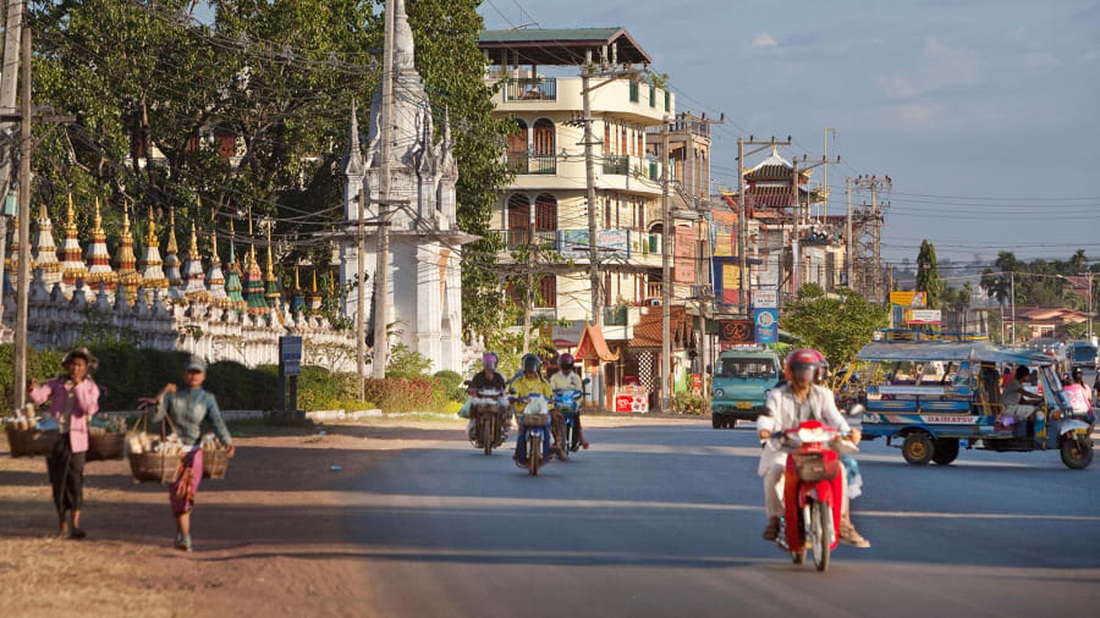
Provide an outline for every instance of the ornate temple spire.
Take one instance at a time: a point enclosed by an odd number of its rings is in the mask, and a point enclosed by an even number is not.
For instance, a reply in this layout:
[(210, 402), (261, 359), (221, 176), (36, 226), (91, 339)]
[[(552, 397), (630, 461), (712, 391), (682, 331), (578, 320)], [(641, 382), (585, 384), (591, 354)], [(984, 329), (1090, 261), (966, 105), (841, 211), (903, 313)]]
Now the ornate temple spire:
[(54, 285), (62, 281), (62, 266), (58, 259), (57, 250), (52, 233), (52, 223), (48, 214), (46, 204), (42, 202), (37, 223), (38, 231), (34, 246), (33, 267), (42, 271), (43, 282), (48, 289), (52, 289)]
[(162, 268), (163, 264), (159, 250), (159, 241), (157, 237), (153, 209), (150, 207), (147, 225), (147, 232), (144, 240), (145, 246), (142, 261), (142, 286), (148, 290), (157, 289), (165, 289), (168, 285), (168, 281)]
[(79, 242), (72, 196), (69, 192), (65, 226), (64, 228), (65, 234), (61, 248), (62, 270), (62, 281), (66, 287), (75, 285), (77, 280), (85, 278), (88, 271)]
[(344, 163), (344, 170), (345, 175), (355, 177), (361, 177), (364, 173), (366, 169), (360, 142), (356, 103), (353, 99), (351, 115), (348, 150), (345, 156)]
[(206, 281), (207, 288), (210, 293), (211, 302), (216, 306), (222, 308), (228, 308), (232, 304), (225, 287), (225, 277), (223, 274), (221, 262), (217, 244), (217, 230), (216, 227), (211, 230), (211, 261), (210, 266), (207, 272)]
[(210, 302), (210, 294), (204, 284), (204, 273), (197, 241), (197, 234), (195, 226), (192, 221), (190, 243), (183, 275), (187, 281), (182, 293), (188, 300), (196, 302)]
[(238, 311), (243, 311), (247, 309), (247, 303), (243, 295), (242, 274), (240, 265), (236, 259), (235, 250), (235, 233), (233, 220), (231, 218), (230, 226), (229, 260), (227, 266), (227, 276), (225, 288), (231, 306)]
[(169, 212), (169, 232), (165, 251), (164, 266), (165, 274), (170, 286), (175, 287), (182, 284), (182, 277), (180, 271), (180, 261), (178, 255), (179, 250), (175, 233), (175, 228), (174, 207)]
[(104, 283), (107, 290), (113, 290), (116, 286), (118, 278), (115, 272), (110, 267), (110, 257), (106, 244), (106, 235), (103, 229), (99, 198), (95, 198), (95, 206), (92, 235), (92, 243), (88, 252), (88, 261), (90, 265), (87, 276), (86, 283), (93, 289), (97, 288), (100, 282)]
[(256, 259), (255, 245), (251, 245), (247, 261), (247, 268), (245, 274), (245, 294), (248, 312), (253, 315), (265, 315), (270, 312), (264, 297), (263, 274)]
[(118, 267), (117, 274), (120, 285), (125, 285), (127, 296), (131, 301), (136, 297), (137, 289), (141, 281), (141, 274), (136, 270), (137, 260), (133, 250), (133, 238), (129, 214), (129, 205), (123, 204), (123, 220), (118, 257)]
[(279, 291), (278, 282), (273, 270), (272, 235), (273, 222), (267, 226), (267, 240), (266, 263), (264, 278), (264, 295), (270, 307), (276, 307), (280, 301), (281, 295)]
[(309, 308), (312, 313), (319, 312), (322, 304), (322, 298), (317, 285), (317, 271), (315, 267), (312, 273), (312, 283), (309, 298)]
[(305, 296), (300, 284), (299, 266), (295, 264), (294, 275), (294, 286), (291, 297), (291, 311), (295, 313), (300, 313), (305, 311), (306, 307)]

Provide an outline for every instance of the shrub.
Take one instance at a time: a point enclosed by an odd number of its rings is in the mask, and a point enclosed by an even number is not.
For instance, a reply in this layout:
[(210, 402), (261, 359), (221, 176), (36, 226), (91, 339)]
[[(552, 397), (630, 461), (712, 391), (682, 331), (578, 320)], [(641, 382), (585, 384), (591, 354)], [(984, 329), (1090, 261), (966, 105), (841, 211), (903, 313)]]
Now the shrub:
[[(60, 352), (52, 350), (39, 351), (32, 349), (28, 349), (27, 360), (27, 378), (38, 378), (40, 382), (63, 373), (61, 362), (64, 355)], [(0, 348), (0, 403), (0, 416), (15, 408), (14, 388), (14, 346), (10, 344), (2, 344)]]
[(401, 378), (373, 379), (365, 380), (365, 399), (377, 403), (380, 408), (387, 412), (405, 412), (442, 410), (448, 401), (443, 394), (439, 381), (427, 378)]
[(672, 403), (674, 411), (681, 414), (701, 415), (710, 413), (710, 406), (707, 400), (703, 397), (694, 395), (689, 392), (678, 392), (674, 394)]

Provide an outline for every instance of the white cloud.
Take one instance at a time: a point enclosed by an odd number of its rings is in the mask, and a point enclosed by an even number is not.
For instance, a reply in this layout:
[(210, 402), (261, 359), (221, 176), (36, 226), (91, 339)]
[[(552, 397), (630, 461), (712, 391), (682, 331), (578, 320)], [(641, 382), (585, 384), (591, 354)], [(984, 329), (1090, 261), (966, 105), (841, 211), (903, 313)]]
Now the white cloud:
[(760, 49), (775, 48), (779, 47), (777, 42), (768, 32), (761, 32), (752, 40), (752, 47)]
[(980, 80), (981, 74), (978, 60), (970, 50), (963, 48), (952, 48), (935, 38), (929, 38), (917, 59), (915, 65), (908, 70), (895, 72), (879, 78), (878, 85), (888, 97), (898, 99), (907, 99), (919, 97), (932, 92), (976, 84)]

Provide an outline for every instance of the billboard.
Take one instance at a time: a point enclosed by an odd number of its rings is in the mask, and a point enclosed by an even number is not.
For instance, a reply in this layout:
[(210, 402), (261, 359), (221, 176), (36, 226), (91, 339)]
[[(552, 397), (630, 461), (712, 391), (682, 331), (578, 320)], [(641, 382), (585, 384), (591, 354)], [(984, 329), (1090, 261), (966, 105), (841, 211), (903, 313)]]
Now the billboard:
[(737, 214), (717, 209), (713, 211), (712, 244), (714, 257), (733, 257), (736, 253)]
[(753, 330), (753, 321), (749, 320), (723, 320), (719, 322), (719, 342), (723, 349), (730, 346), (748, 344), (753, 343), (754, 339)]
[(695, 233), (694, 228), (687, 226), (676, 226), (674, 234), (675, 241), (674, 246), (674, 281), (678, 283), (695, 283)]
[(937, 325), (941, 324), (942, 318), (942, 312), (939, 310), (915, 309), (910, 309), (906, 311), (906, 323), (910, 324), (925, 325)]
[(778, 290), (774, 288), (758, 288), (753, 290), (751, 298), (753, 308), (763, 309), (766, 308), (774, 309), (778, 308)]
[[(617, 259), (628, 259), (630, 254), (630, 231), (623, 229), (603, 229), (597, 231), (597, 244), (600, 260)], [(587, 229), (570, 229), (558, 231), (559, 254), (565, 259), (587, 259), (589, 255), (589, 233)]]
[(907, 307), (924, 307), (926, 304), (926, 294), (922, 291), (895, 291), (889, 293), (889, 300), (891, 304), (899, 305)]
[(778, 333), (778, 310), (769, 308), (767, 309), (754, 309), (755, 337), (755, 342), (761, 344), (770, 344), (779, 342)]

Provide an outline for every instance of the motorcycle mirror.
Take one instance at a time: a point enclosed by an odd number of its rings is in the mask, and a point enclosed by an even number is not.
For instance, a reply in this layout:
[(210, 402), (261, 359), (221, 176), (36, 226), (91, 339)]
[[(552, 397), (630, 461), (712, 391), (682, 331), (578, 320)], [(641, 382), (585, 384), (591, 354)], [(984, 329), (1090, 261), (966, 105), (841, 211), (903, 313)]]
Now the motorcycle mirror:
[(848, 410), (848, 415), (854, 417), (860, 416), (867, 410), (862, 404), (856, 403)]
[(586, 385), (591, 383), (591, 378), (584, 378), (582, 382), (582, 384), (584, 384)]
[(462, 382), (464, 386), (470, 386), (471, 382), (471, 380), (466, 380)]

